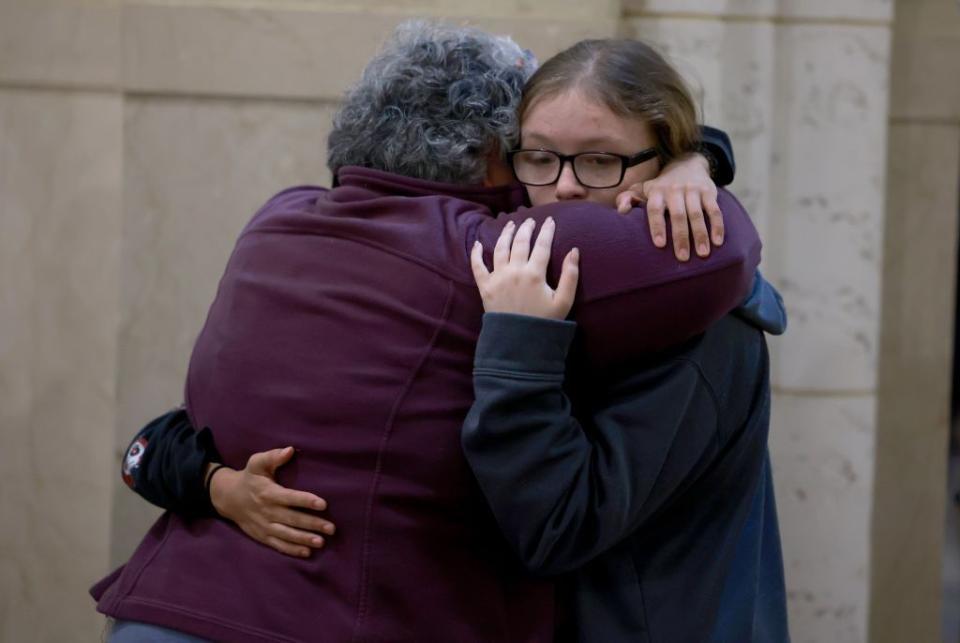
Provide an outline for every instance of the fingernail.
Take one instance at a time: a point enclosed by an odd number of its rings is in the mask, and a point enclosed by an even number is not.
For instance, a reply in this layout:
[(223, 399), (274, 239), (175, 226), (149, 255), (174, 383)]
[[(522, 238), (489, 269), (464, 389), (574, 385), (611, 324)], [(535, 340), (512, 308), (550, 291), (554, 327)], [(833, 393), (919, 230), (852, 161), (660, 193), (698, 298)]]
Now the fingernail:
[(322, 546), (324, 542), (322, 538), (318, 537), (311, 539), (311, 541), (312, 545), (316, 547), (321, 547)]
[(548, 216), (545, 222), (545, 223), (554, 224), (555, 222), (551, 215), (549, 218)]
[(331, 525), (325, 525), (323, 529), (324, 533), (328, 534), (329, 535), (333, 535), (335, 532), (335, 526)]
[(656, 245), (660, 246), (664, 245), (666, 240), (665, 239), (664, 235), (663, 235), (657, 234), (659, 235), (655, 235), (654, 240)]
[(700, 255), (703, 256), (707, 255), (708, 251), (706, 244), (698, 244), (697, 250)]
[(681, 250), (679, 254), (679, 257), (681, 261), (687, 261), (689, 258), (689, 252), (686, 250)]
[(322, 501), (317, 501), (313, 503), (314, 508), (318, 510), (322, 511), (326, 509), (326, 503)]

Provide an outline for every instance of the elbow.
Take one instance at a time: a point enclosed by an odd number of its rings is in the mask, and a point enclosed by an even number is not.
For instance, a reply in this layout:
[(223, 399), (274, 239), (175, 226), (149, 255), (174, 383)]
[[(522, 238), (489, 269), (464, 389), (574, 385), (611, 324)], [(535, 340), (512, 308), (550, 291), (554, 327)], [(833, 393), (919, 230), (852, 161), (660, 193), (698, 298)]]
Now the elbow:
[(718, 202), (725, 218), (726, 238), (723, 246), (717, 249), (720, 257), (726, 256), (735, 260), (738, 268), (744, 295), (749, 292), (756, 271), (760, 264), (762, 255), (762, 242), (758, 232), (749, 215), (734, 195), (726, 190), (720, 190), (718, 196)]

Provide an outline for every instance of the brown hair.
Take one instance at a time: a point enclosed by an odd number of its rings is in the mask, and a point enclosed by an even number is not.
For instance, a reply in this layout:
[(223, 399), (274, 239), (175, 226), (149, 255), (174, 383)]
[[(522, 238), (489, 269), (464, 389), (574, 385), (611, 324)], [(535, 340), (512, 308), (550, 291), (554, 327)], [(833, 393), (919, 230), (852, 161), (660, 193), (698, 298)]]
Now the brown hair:
[(640, 41), (624, 39), (604, 39), (600, 40), (583, 40), (546, 61), (527, 82), (519, 109), (521, 121), (532, 106), (542, 98), (555, 96), (577, 87), (620, 116), (642, 120), (649, 124), (657, 140), (658, 149), (662, 163), (697, 149), (700, 139), (695, 103), (689, 90), (678, 72), (652, 47)]

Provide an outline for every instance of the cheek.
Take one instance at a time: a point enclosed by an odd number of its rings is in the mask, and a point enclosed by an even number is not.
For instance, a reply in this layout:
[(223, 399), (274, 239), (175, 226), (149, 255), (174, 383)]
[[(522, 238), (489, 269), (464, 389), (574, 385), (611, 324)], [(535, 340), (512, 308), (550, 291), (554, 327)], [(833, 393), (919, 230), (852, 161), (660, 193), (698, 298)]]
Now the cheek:
[(613, 188), (603, 189), (588, 189), (585, 199), (588, 201), (612, 207), (616, 207), (616, 196), (628, 186), (625, 182), (619, 186)]
[(657, 177), (660, 171), (659, 160), (650, 160), (650, 161), (628, 169), (620, 186), (621, 190), (625, 190), (635, 183), (640, 183)]
[(537, 206), (546, 205), (557, 201), (556, 195), (555, 184), (548, 186), (525, 186), (530, 201), (532, 206)]

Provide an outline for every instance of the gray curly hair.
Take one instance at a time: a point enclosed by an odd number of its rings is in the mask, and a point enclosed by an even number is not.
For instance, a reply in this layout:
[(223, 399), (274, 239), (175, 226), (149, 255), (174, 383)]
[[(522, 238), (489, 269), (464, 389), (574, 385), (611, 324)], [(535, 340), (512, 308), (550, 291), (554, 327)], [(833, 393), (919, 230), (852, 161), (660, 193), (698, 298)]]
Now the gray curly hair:
[(463, 184), (481, 183), (486, 173), (488, 156), (493, 152), (503, 154), (514, 146), (519, 134), (518, 109), (524, 84), (537, 66), (534, 57), (507, 37), (495, 36), (474, 28), (458, 27), (423, 21), (407, 21), (398, 27), (379, 53), (366, 67), (359, 82), (349, 90), (334, 120), (328, 143), (328, 165), (334, 176), (346, 164), (367, 167), (421, 179)]

